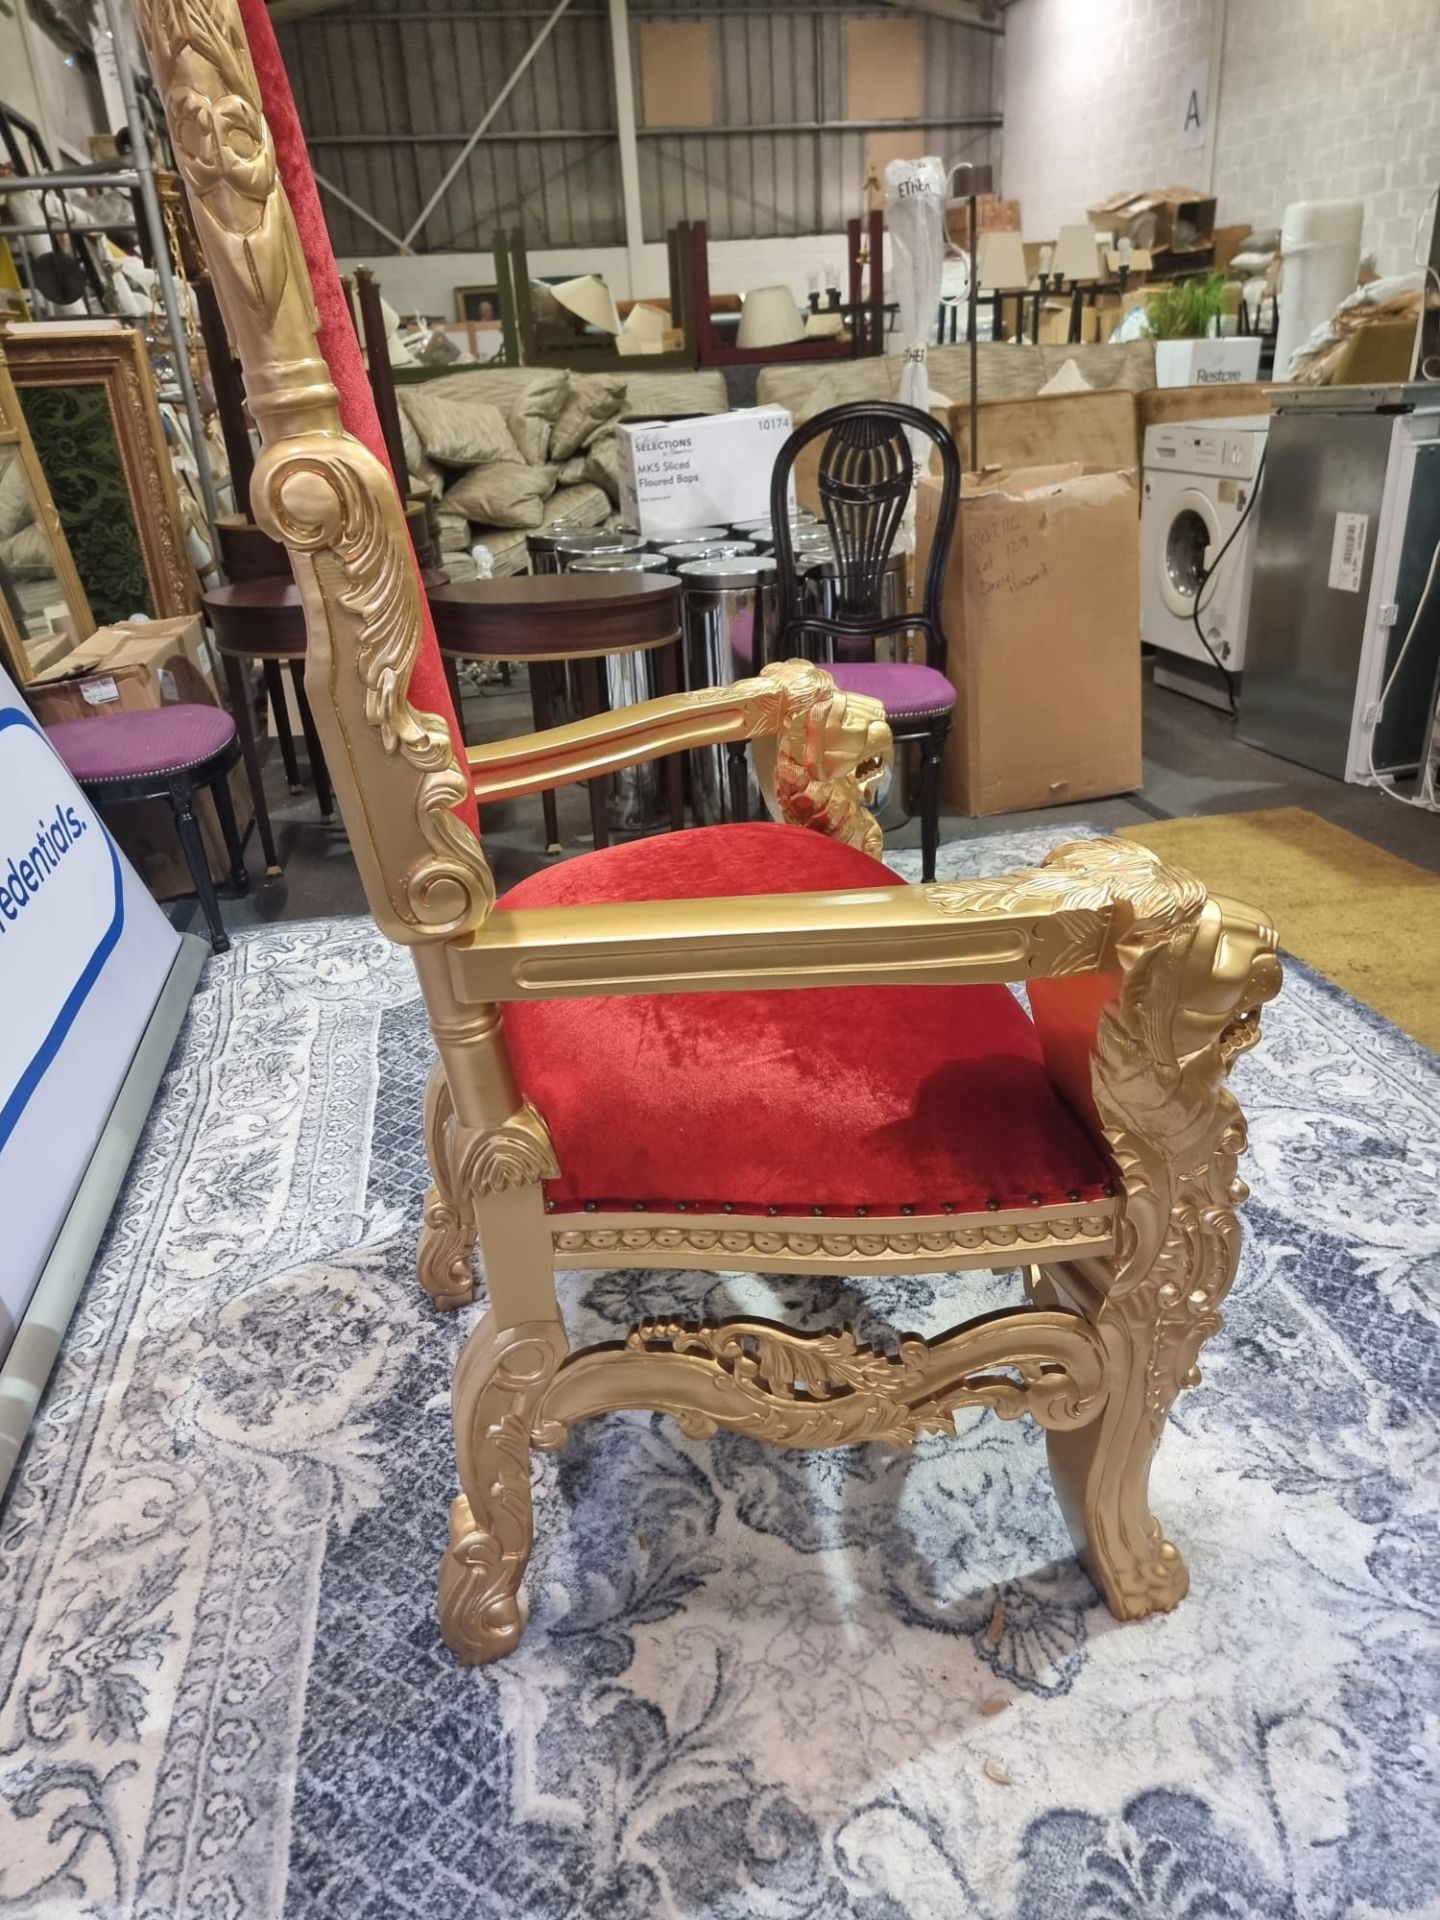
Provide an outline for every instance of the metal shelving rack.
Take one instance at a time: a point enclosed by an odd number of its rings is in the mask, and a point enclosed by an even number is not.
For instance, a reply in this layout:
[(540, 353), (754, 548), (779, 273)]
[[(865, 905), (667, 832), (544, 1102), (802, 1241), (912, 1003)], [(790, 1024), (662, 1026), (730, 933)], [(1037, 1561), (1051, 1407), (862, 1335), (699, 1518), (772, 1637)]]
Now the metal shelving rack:
[[(45, 193), (86, 188), (114, 188), (137, 194), (157, 279), (178, 382), (178, 394), (188, 422), (217, 572), (219, 568), (219, 543), (215, 529), (220, 513), (201, 411), (190, 362), (186, 325), (169, 251), (169, 242), (157, 188), (147, 129), (131, 69), (123, 58), (115, 61), (135, 163), (131, 166), (103, 170), (61, 169), (30, 176), (0, 176), (0, 195), (30, 191)], [(138, 222), (66, 220), (64, 230), (72, 236), (130, 227), (139, 232)], [(117, 47), (124, 46), (118, 0), (103, 0), (105, 17)], [(0, 223), (0, 236), (25, 236), (56, 231), (53, 225)], [(37, 294), (26, 249), (16, 249), (16, 263), (34, 300)]]

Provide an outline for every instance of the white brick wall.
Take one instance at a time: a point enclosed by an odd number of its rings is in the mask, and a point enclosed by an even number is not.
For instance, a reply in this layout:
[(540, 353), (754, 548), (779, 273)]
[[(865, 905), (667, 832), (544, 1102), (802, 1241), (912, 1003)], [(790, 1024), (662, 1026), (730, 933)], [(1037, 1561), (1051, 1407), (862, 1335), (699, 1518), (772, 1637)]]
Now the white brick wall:
[[(1416, 223), (1440, 177), (1440, 9), (1435, 0), (1229, 0), (1215, 147), (1214, 185), (1222, 224), (1278, 225), (1287, 204), (1297, 199), (1362, 198), (1366, 207), (1364, 245), (1388, 272), (1411, 265)], [(1007, 11), (1002, 190), (1021, 201), (1025, 234), (1049, 239), (1065, 221), (1082, 218), (1086, 205), (1122, 188), (1198, 180), (1203, 153), (1177, 147), (1179, 69), (1209, 55), (1212, 0), (1020, 0)]]

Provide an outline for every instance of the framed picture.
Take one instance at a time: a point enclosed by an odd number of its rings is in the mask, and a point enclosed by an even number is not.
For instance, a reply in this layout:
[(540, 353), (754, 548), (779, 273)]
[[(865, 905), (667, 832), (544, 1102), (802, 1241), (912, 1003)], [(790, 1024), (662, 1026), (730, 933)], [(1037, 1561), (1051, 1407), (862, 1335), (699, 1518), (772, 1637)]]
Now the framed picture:
[(501, 312), (499, 291), (496, 285), (472, 287), (456, 287), (456, 320), (490, 326), (500, 327)]
[(94, 622), (3, 355), (0, 350), (0, 658), (22, 688), (38, 673), (55, 664), (93, 631)]
[(3, 347), (32, 442), (96, 622), (105, 625), (141, 614), (160, 619), (195, 612), (199, 604), (199, 584), (189, 556), (174, 470), (167, 450), (145, 343), (138, 331), (110, 322), (52, 322), (13, 327), (3, 334)]

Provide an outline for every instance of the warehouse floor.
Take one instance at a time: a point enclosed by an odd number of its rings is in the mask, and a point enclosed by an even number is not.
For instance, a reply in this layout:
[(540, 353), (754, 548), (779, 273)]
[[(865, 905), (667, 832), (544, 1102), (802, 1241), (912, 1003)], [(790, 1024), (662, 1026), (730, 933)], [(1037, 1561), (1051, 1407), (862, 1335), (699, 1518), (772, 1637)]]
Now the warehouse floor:
[[(1440, 874), (1440, 816), (1409, 808), (1373, 790), (1349, 786), (1236, 741), (1233, 721), (1215, 709), (1147, 683), (1144, 708), (1145, 784), (1142, 793), (987, 819), (945, 816), (941, 838), (970, 837), (1031, 825), (1083, 821), (1114, 828), (1176, 817), (1288, 807), (1301, 807), (1418, 866)], [(223, 898), (223, 916), (231, 929), (271, 921), (364, 913), (364, 897), (342, 825), (320, 821), (312, 789), (291, 796), (273, 748), (266, 765), (267, 795), (285, 874), (254, 886), (247, 898)], [(486, 848), (501, 892), (544, 863), (539, 800), (528, 799), (488, 810), (484, 826)], [(524, 733), (532, 724), (523, 670), (516, 669), (514, 686), (466, 693), (466, 737), (475, 743)], [(562, 839), (567, 853), (589, 849), (589, 810), (584, 790), (572, 787), (558, 794)], [(170, 906), (175, 923), (190, 928), (199, 918), (195, 900), (181, 900)], [(918, 845), (918, 820), (886, 837), (890, 849)], [(252, 830), (248, 845), (251, 875), (260, 876), (262, 863)]]

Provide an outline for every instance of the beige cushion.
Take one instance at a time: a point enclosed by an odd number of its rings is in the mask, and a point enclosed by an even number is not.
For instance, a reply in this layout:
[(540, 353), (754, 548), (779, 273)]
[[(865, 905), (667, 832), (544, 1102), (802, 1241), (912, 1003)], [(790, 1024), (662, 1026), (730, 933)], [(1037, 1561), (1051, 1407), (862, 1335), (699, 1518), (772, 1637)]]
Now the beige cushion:
[(541, 369), (534, 372), (528, 384), (510, 404), (508, 419), (510, 430), (523, 458), (532, 466), (540, 466), (550, 459), (554, 425), (566, 402), (571, 376), (561, 369)]
[(617, 437), (613, 429), (595, 436), (586, 452), (582, 478), (603, 489), (610, 501), (618, 504), (620, 491), (619, 486)]
[(729, 409), (728, 393), (723, 372), (714, 368), (708, 371), (655, 373), (627, 372), (625, 411), (627, 417), (677, 416), (725, 412)]
[(399, 387), (400, 403), (411, 421), (426, 456), (442, 464), (467, 468), (497, 462), (518, 462), (522, 457), (498, 407), (474, 398), (436, 392), (439, 383)]
[(572, 374), (565, 404), (555, 421), (550, 443), (549, 458), (562, 462), (589, 444), (598, 430), (621, 413), (626, 401), (626, 379), (616, 374)]
[(55, 568), (49, 537), (44, 528), (34, 522), (20, 528), (0, 543), (0, 564), (17, 578), (41, 578), (54, 576)]
[(439, 545), (442, 553), (449, 554), (468, 550), (471, 543), (469, 522), (464, 513), (441, 508), (437, 515)]
[(561, 529), (598, 526), (607, 521), (611, 511), (611, 503), (602, 490), (593, 484), (583, 484), (558, 489), (546, 503), (542, 526), (547, 532)]
[(531, 529), (542, 525), (544, 502), (555, 489), (555, 470), (551, 467), (528, 466), (516, 460), (478, 466), (461, 476), (442, 498), (445, 509), (465, 515), (467, 519), (483, 526)]
[(34, 519), (34, 505), (28, 476), (16, 445), (0, 448), (0, 538), (8, 538)]
[(405, 410), (401, 406), (399, 413), (403, 449), (413, 491), (435, 500), (439, 499), (444, 490), (445, 482), (443, 474), (426, 456), (414, 426)]
[(584, 477), (587, 456), (584, 452), (572, 456), (561, 463), (558, 468), (557, 483), (562, 487), (578, 484)]

